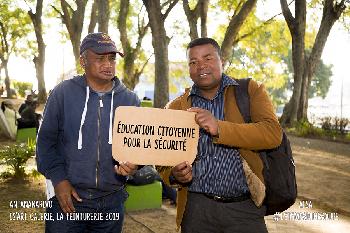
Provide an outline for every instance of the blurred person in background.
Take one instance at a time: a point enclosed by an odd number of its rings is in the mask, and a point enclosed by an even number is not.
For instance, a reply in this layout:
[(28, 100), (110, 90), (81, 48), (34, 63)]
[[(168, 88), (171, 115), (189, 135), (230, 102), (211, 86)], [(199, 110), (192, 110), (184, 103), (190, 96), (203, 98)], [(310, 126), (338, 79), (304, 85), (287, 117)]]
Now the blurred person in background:
[(14, 137), (17, 133), (17, 128), (18, 124), (17, 121), (20, 117), (19, 113), (15, 110), (13, 101), (8, 99), (6, 100), (4, 100), (1, 104), (1, 108), (3, 112), (10, 130), (11, 135), (14, 135)]
[(18, 112), (21, 114), (22, 111), (29, 105), (34, 101), (34, 99), (33, 95), (29, 94), (30, 95), (27, 95), (25, 102), (21, 104), (21, 106), (19, 108)]

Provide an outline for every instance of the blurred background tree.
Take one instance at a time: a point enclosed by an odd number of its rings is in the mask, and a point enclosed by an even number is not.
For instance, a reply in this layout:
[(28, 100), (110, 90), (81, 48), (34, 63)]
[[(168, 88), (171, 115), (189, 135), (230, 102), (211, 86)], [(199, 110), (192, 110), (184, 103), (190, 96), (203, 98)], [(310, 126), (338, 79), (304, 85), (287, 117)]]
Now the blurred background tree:
[(5, 72), (5, 86), (7, 93), (7, 97), (11, 98), (11, 83), (8, 70), (8, 63), (11, 55), (15, 54), (19, 56), (26, 56), (28, 46), (32, 48), (32, 40), (28, 36), (31, 30), (30, 23), (30, 19), (26, 12), (19, 8), (17, 8), (13, 1), (3, 0), (0, 5), (0, 58), (1, 62), (0, 73), (3, 68)]

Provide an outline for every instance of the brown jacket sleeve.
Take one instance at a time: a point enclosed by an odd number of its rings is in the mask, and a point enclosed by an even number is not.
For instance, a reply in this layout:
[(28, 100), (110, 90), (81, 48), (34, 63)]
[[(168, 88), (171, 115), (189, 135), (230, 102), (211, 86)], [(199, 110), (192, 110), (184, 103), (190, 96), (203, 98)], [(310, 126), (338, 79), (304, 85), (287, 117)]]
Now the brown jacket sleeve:
[(249, 84), (248, 90), (250, 98), (250, 110), (252, 123), (244, 123), (242, 116), (232, 116), (230, 109), (237, 108), (236, 100), (235, 100), (234, 95), (225, 94), (225, 113), (225, 121), (218, 121), (219, 127), (219, 137), (215, 138), (215, 143), (227, 145), (250, 150), (257, 150), (275, 148), (281, 143), (282, 137), (282, 130), (275, 114), (272, 103), (263, 85), (251, 80)]

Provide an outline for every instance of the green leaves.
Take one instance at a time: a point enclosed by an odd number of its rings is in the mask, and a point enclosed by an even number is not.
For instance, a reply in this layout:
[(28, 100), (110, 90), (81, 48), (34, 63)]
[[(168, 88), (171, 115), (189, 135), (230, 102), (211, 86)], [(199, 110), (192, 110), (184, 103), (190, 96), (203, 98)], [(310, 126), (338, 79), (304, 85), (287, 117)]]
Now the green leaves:
[(33, 31), (30, 19), (27, 13), (22, 9), (14, 6), (13, 2), (8, 2), (8, 4), (0, 4), (0, 44), (0, 55), (3, 59), (8, 60), (9, 56), (13, 52), (17, 55), (26, 55), (27, 41), (30, 40), (29, 34)]
[(18, 143), (6, 146), (4, 148), (0, 150), (0, 164), (9, 166), (10, 168), (13, 172), (13, 176), (17, 178), (21, 178), (25, 176), (25, 165), (29, 158), (33, 157), (35, 154), (35, 141), (29, 139), (27, 143)]
[(28, 90), (32, 90), (33, 86), (33, 84), (29, 82), (23, 82), (17, 81), (13, 81), (13, 85), (16, 90), (18, 90), (18, 94), (22, 97), (25, 97), (25, 91)]
[(254, 28), (259, 28), (252, 33), (252, 34), (238, 42), (237, 46), (234, 49), (233, 55), (226, 69), (226, 73), (233, 77), (239, 78), (252, 77), (257, 80), (264, 82), (266, 87), (274, 89), (283, 87), (286, 81), (285, 75), (281, 66), (283, 63), (282, 58), (288, 54), (288, 49), (291, 44), (291, 39), (286, 26), (284, 22), (275, 20), (267, 24), (261, 28), (257, 25), (261, 25), (264, 23), (253, 15), (246, 23), (250, 25), (245, 25), (241, 30), (240, 35), (250, 34)]

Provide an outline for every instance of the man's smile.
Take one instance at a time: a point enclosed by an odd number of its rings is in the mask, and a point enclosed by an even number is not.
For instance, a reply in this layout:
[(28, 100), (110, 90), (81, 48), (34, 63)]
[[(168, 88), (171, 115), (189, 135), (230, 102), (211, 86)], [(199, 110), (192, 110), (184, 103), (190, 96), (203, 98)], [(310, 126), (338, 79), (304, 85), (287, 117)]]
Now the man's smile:
[(203, 73), (199, 74), (200, 79), (201, 78), (204, 78), (208, 76), (209, 75), (211, 74), (209, 73)]

